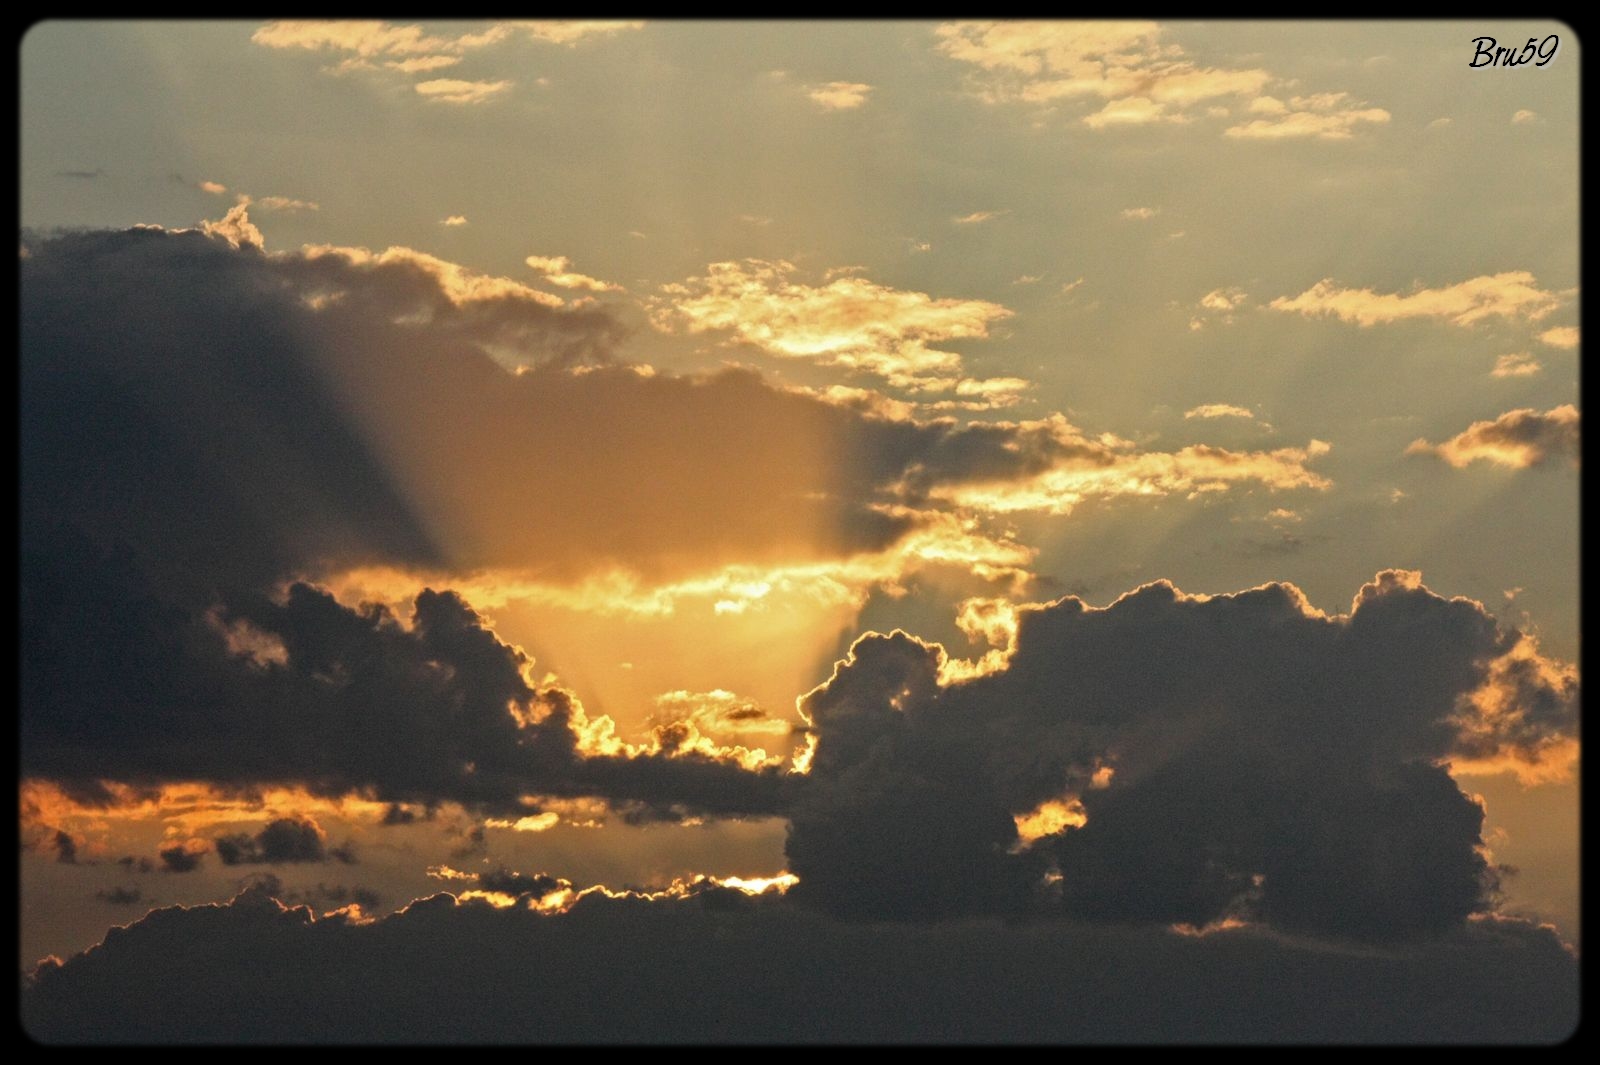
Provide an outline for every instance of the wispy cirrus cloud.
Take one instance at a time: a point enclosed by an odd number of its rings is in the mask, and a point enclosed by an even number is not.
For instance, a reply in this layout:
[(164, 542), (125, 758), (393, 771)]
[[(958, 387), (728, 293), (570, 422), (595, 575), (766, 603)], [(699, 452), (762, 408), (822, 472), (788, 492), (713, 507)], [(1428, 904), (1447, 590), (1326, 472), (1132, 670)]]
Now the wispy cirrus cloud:
[(1408, 293), (1379, 293), (1371, 289), (1342, 288), (1331, 278), (1324, 279), (1296, 297), (1278, 297), (1268, 304), (1272, 309), (1311, 316), (1331, 316), (1366, 327), (1408, 319), (1436, 319), (1460, 326), (1470, 326), (1494, 317), (1511, 320), (1538, 321), (1561, 305), (1560, 295), (1540, 288), (1534, 275), (1526, 271), (1510, 271), (1492, 275), (1484, 275), (1441, 288), (1418, 288)]
[(488, 81), (470, 81), (458, 79), (435, 79), (415, 84), (414, 88), (417, 93), (432, 101), (455, 104), (472, 104), (481, 103), (500, 95), (513, 84), (510, 80)]

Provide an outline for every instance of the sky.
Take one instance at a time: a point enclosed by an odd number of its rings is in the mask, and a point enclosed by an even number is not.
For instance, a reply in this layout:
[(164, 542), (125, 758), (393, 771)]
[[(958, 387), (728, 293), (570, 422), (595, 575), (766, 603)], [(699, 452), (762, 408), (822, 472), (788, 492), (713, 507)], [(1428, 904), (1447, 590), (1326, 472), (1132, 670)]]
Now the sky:
[(1559, 22), (666, 22), (54, 21), (31, 26), (20, 43), (20, 959), (23, 1027), (44, 1042), (510, 1041), (1555, 1042), (1575, 1029), (1578, 968), (1579, 61), (1577, 34)]

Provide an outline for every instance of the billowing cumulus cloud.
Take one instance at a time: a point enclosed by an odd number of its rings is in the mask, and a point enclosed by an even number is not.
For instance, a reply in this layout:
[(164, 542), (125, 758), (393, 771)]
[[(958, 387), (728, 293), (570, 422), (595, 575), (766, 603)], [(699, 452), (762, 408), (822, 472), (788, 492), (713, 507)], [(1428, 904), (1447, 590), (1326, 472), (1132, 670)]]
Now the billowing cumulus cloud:
[(1085, 919), (1204, 928), (1233, 920), (1326, 939), (1396, 942), (1440, 934), (1493, 907), (1498, 873), (1483, 854), (1483, 810), (1449, 775), (1452, 759), (1536, 763), (1568, 755), (1577, 720), (1576, 674), (1539, 654), (1528, 636), (1501, 629), (1477, 602), (1435, 596), (1414, 573), (1387, 570), (1361, 589), (1348, 615), (1324, 616), (1294, 586), (1279, 584), (1221, 597), (1187, 596), (1158, 581), (1097, 610), (1073, 598), (998, 615), (976, 628), (1001, 645), (1001, 662), (979, 670), (952, 668), (943, 649), (902, 633), (866, 635), (801, 706), (817, 739), (804, 790), (796, 795), (787, 850), (795, 900), (848, 916), (941, 918), (964, 914), (1064, 913)]
[(1442, 320), (1458, 326), (1471, 326), (1495, 317), (1511, 320), (1537, 321), (1560, 306), (1559, 296), (1539, 288), (1535, 276), (1525, 271), (1511, 271), (1481, 276), (1434, 290), (1419, 288), (1409, 293), (1378, 293), (1371, 289), (1340, 288), (1331, 278), (1322, 280), (1296, 297), (1277, 297), (1268, 305), (1274, 309), (1311, 316), (1330, 316), (1365, 327), (1413, 318)]
[[(308, 906), (285, 907), (259, 885), (224, 905), (158, 910), (64, 963), (49, 959), (23, 981), (20, 1020), (29, 1034), (47, 1043), (204, 1042), (606, 1043), (627, 1042), (1128, 1042), (1556, 1042), (1570, 1035), (1578, 1020), (1578, 962), (1549, 931), (1518, 920), (1477, 921), (1433, 943), (1381, 951), (1335, 952), (1244, 928), (1188, 937), (1163, 930), (1051, 923), (849, 924), (794, 905), (772, 891), (758, 896), (708, 881), (662, 896), (592, 891), (560, 914), (541, 911), (538, 894), (553, 877), (486, 874), (504, 893), (481, 888), (426, 898), (375, 921), (347, 910), (318, 918)], [(617, 957), (630, 957), (629, 978), (618, 982)]]
[(1512, 468), (1525, 468), (1565, 459), (1577, 466), (1580, 449), (1580, 413), (1574, 405), (1565, 404), (1543, 412), (1528, 408), (1509, 411), (1494, 419), (1475, 422), (1460, 433), (1435, 445), (1419, 438), (1407, 448), (1408, 454), (1434, 454), (1457, 469), (1479, 461)]

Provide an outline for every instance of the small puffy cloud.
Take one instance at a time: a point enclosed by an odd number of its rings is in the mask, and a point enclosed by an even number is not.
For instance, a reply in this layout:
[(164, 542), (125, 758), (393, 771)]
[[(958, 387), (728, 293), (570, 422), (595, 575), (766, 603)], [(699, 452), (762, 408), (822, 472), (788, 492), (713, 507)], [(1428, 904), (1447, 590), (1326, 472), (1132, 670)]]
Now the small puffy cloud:
[(1579, 346), (1580, 340), (1580, 329), (1575, 326), (1562, 326), (1549, 329), (1539, 334), (1538, 338), (1541, 343), (1558, 348), (1571, 350)]
[(1159, 213), (1159, 209), (1147, 206), (1140, 206), (1123, 209), (1119, 216), (1126, 220), (1150, 220)]
[(1371, 289), (1340, 288), (1332, 279), (1323, 279), (1297, 297), (1278, 297), (1269, 304), (1272, 309), (1312, 316), (1330, 316), (1367, 327), (1411, 318), (1436, 319), (1460, 326), (1470, 326), (1492, 317), (1514, 320), (1538, 321), (1561, 305), (1557, 294), (1540, 289), (1534, 275), (1525, 271), (1510, 271), (1492, 275), (1484, 275), (1441, 288), (1419, 288), (1409, 293), (1378, 293)]
[(1366, 108), (1350, 101), (1346, 92), (1293, 96), (1287, 103), (1275, 97), (1265, 96), (1253, 100), (1248, 108), (1251, 113), (1266, 116), (1227, 128), (1224, 132), (1226, 136), (1245, 139), (1318, 138), (1328, 140), (1349, 140), (1360, 125), (1386, 124), (1391, 118), (1390, 112), (1379, 108)]
[(1496, 378), (1533, 376), (1542, 371), (1542, 364), (1529, 354), (1525, 353), (1511, 353), (1499, 356), (1490, 374)]
[(1032, 285), (1037, 283), (1042, 280), (1043, 275), (1021, 275), (1011, 282), (1014, 285)]
[(979, 210), (963, 216), (954, 217), (952, 221), (959, 225), (971, 225), (986, 222), (1009, 212), (1005, 210), (994, 211), (986, 210)]
[(221, 195), (226, 193), (227, 187), (220, 183), (207, 180), (201, 180), (198, 185), (201, 190), (214, 195)]
[(1574, 466), (1578, 465), (1580, 445), (1580, 411), (1568, 403), (1543, 412), (1532, 409), (1521, 409), (1508, 412), (1492, 420), (1475, 422), (1462, 432), (1436, 445), (1422, 439), (1415, 440), (1407, 449), (1407, 454), (1433, 454), (1458, 469), (1478, 460), (1511, 468), (1527, 468), (1563, 458), (1569, 459)]
[(862, 106), (873, 89), (869, 84), (835, 81), (808, 89), (807, 95), (811, 100), (827, 110), (847, 110), (856, 109)]
[(1526, 109), (1520, 109), (1513, 113), (1510, 120), (1512, 124), (1529, 124), (1538, 121), (1539, 117), (1536, 112)]
[(1228, 404), (1205, 404), (1190, 409), (1183, 414), (1186, 419), (1199, 418), (1207, 419), (1225, 417), (1236, 417), (1250, 419), (1254, 419), (1254, 414), (1248, 409)]
[(416, 92), (431, 100), (455, 104), (476, 104), (491, 99), (503, 92), (513, 84), (510, 80), (488, 81), (469, 81), (457, 79), (436, 79), (417, 83), (414, 87)]
[(200, 839), (192, 839), (161, 848), (158, 853), (163, 871), (171, 873), (185, 873), (193, 871), (198, 868), (204, 855), (210, 852), (210, 844)]
[(1207, 310), (1222, 312), (1228, 312), (1234, 310), (1242, 304), (1246, 297), (1242, 290), (1235, 288), (1217, 289), (1206, 294), (1199, 302), (1200, 307)]
[(580, 288), (598, 292), (613, 292), (622, 290), (622, 286), (596, 279), (570, 270), (570, 260), (565, 256), (547, 257), (529, 256), (524, 260), (528, 266), (541, 274), (546, 282), (564, 288)]
[(456, 227), (468, 225), (468, 219), (462, 215), (452, 215), (440, 220), (440, 224), (447, 227)]

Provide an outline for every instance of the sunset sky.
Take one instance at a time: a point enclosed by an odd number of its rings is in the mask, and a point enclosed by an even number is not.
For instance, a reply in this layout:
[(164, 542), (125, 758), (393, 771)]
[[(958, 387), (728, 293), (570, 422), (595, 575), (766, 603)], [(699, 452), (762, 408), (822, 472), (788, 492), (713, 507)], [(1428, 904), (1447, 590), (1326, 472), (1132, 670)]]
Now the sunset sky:
[[(20, 43), (21, 514), (20, 935), (24, 1025), (45, 1041), (512, 1040), (1551, 1041), (1575, 1026), (1579, 937), (1579, 61), (1577, 34), (1559, 22), (180, 22), (39, 23)], [(1476, 37), (1517, 48), (1558, 38), (1548, 63), (1472, 68)]]

